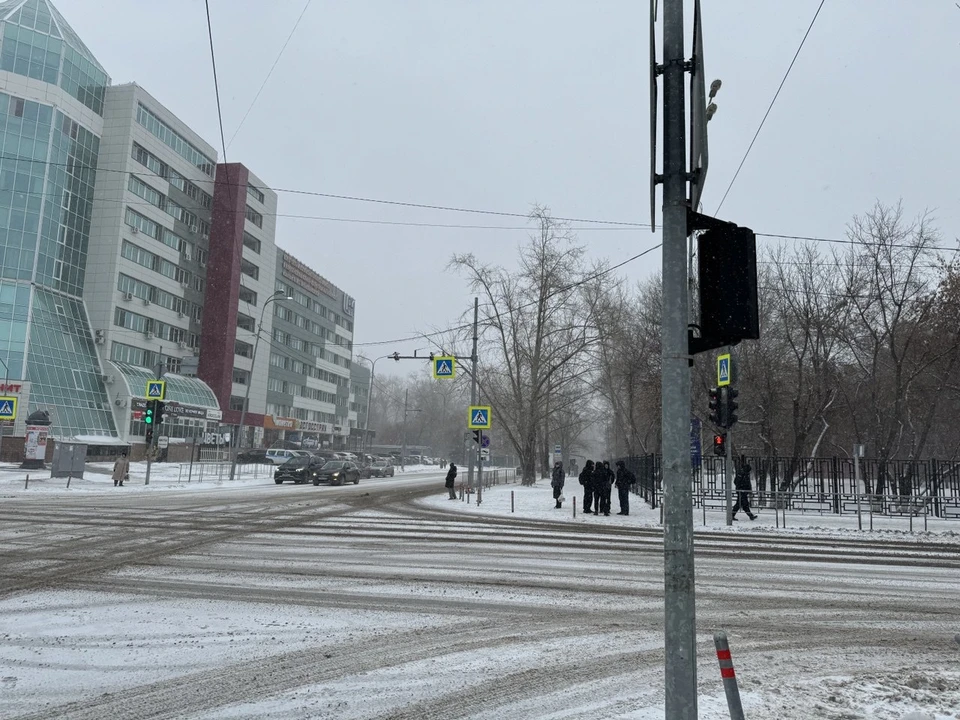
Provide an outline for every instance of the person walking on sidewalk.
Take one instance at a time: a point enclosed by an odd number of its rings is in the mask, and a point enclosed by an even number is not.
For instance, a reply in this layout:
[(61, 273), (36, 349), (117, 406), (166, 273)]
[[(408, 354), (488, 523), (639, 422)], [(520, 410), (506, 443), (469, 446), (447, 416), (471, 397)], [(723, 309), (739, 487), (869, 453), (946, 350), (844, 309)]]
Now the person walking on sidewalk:
[(553, 491), (553, 496), (556, 502), (555, 508), (560, 509), (562, 505), (562, 501), (563, 497), (562, 493), (565, 480), (565, 475), (561, 461), (557, 461), (553, 469), (551, 484)]
[(636, 478), (634, 474), (625, 467), (624, 461), (620, 460), (616, 463), (617, 468), (616, 473), (616, 485), (618, 493), (620, 511), (617, 513), (624, 516), (629, 515), (629, 492), (631, 488), (636, 482)]
[(583, 511), (585, 515), (591, 512), (593, 493), (593, 482), (592, 478), (594, 470), (594, 466), (593, 461), (587, 460), (579, 475), (579, 482), (583, 487)]
[(455, 490), (455, 480), (457, 476), (457, 466), (451, 461), (445, 480), (445, 486), (449, 491), (449, 500), (456, 500), (457, 498)]
[(613, 480), (613, 474), (609, 467), (609, 461), (597, 461), (595, 467), (593, 476), (594, 502), (594, 515), (602, 513), (607, 517), (610, 513), (610, 506), (611, 488)]
[(125, 452), (116, 459), (113, 470), (112, 477), (115, 486), (123, 486), (124, 481), (129, 479), (129, 461)]
[(737, 471), (735, 476), (734, 483), (735, 489), (737, 493), (737, 501), (732, 510), (732, 519), (737, 520), (736, 515), (741, 509), (746, 512), (751, 521), (758, 517), (752, 513), (750, 505), (750, 495), (752, 492), (752, 486), (750, 478), (750, 474), (752, 469), (749, 464), (743, 463)]

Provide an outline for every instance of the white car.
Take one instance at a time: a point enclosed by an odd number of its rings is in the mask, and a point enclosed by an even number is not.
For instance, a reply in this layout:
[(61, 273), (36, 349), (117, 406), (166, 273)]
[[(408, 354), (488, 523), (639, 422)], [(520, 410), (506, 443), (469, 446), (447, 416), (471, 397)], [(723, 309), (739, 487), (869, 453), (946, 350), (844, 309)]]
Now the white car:
[(266, 453), (266, 459), (276, 465), (281, 465), (291, 458), (293, 457), (310, 456), (310, 452), (299, 450), (293, 450), (287, 449), (275, 448), (273, 449), (269, 449)]

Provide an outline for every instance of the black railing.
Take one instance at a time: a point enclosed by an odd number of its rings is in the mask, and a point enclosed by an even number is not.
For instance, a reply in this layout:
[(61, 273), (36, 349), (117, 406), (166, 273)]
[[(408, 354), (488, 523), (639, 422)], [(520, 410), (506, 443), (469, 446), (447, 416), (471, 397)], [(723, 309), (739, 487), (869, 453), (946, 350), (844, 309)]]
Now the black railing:
[[(943, 518), (960, 519), (960, 461), (860, 459), (858, 464), (851, 458), (800, 458), (747, 456), (742, 459), (751, 466), (751, 479), (756, 506), (785, 508), (792, 511), (825, 514), (856, 514), (867, 502), (874, 512), (894, 516), (927, 515)], [(693, 468), (692, 485), (694, 507), (721, 508), (724, 496), (725, 458), (705, 455), (698, 467)], [(621, 458), (638, 479), (635, 492), (655, 509), (662, 503), (662, 468), (660, 456), (651, 454)]]

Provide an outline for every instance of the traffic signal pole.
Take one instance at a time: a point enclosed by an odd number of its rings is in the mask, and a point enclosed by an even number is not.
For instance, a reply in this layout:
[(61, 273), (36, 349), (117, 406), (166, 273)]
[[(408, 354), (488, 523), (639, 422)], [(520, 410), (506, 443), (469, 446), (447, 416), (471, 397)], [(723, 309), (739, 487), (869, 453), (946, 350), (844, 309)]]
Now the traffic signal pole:
[(733, 518), (732, 508), (733, 506), (733, 483), (734, 475), (732, 446), (733, 442), (732, 429), (728, 428), (726, 431), (725, 452), (725, 492), (726, 526), (732, 526)]
[(683, 0), (663, 0), (663, 185), (662, 276), (663, 298), (662, 337), (662, 425), (664, 549), (665, 720), (697, 720), (697, 695), (695, 586), (691, 466), (689, 441), (691, 382), (688, 334), (687, 249), (687, 182)]
[[(471, 359), (472, 363), (471, 380), (471, 398), (470, 402), (471, 406), (477, 405), (477, 382), (478, 348), (478, 323), (479, 301), (478, 297), (475, 297), (474, 307), (473, 340)], [(476, 443), (477, 447), (470, 446), (468, 452), (468, 474), (467, 483), (468, 491), (472, 490), (473, 486), (474, 472), (474, 457), (479, 458), (479, 454), (480, 443)]]

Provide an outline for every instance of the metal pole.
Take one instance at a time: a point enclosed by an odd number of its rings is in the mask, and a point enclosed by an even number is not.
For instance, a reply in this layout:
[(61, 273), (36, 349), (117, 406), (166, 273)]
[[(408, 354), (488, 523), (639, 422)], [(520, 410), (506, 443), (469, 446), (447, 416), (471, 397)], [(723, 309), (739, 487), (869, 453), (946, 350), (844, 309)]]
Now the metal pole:
[(405, 473), (406, 442), (406, 425), (408, 402), (408, 395), (409, 391), (408, 388), (405, 392), (403, 413), (402, 426), (401, 449), (401, 471)]
[(364, 427), (364, 432), (361, 438), (361, 455), (363, 455), (367, 448), (367, 438), (369, 431), (370, 413), (370, 409), (375, 377), (375, 365), (378, 360), (384, 358), (377, 358), (371, 361), (371, 379), (366, 408)]
[[(477, 401), (478, 327), (478, 313), (479, 299), (475, 296), (474, 307), (473, 342), (471, 358), (472, 365), (471, 378), (471, 397), (470, 402), (471, 406), (476, 405)], [(468, 443), (468, 450), (467, 454), (468, 468), (467, 486), (469, 491), (473, 488), (474, 466), (474, 456), (479, 454), (479, 448), (475, 448)]]
[(862, 517), (861, 496), (860, 481), (859, 448), (856, 444), (854, 450), (855, 491), (857, 498), (857, 506), (858, 530), (862, 530)]
[[(153, 436), (151, 443), (146, 444), (146, 455), (147, 463), (145, 477), (145, 485), (150, 485), (151, 469), (153, 458), (153, 448), (155, 444), (159, 442), (159, 435), (160, 431), (156, 421), (156, 417), (154, 417), (154, 422), (152, 426)], [(162, 379), (164, 372), (162, 358), (162, 344), (157, 355), (156, 379)]]
[(231, 437), (231, 464), (229, 478), (230, 482), (235, 479), (237, 463), (237, 457), (244, 434), (244, 425), (249, 404), (249, 400), (253, 377), (255, 373), (255, 361), (262, 331), (266, 308), (269, 303), (280, 298), (285, 292), (281, 290), (276, 292), (265, 301), (261, 311), (261, 316), (257, 328), (255, 342), (251, 362), (251, 370), (248, 380), (239, 423), (238, 436), (235, 440)]
[(726, 526), (732, 526), (733, 518), (733, 501), (732, 497), (733, 493), (733, 480), (734, 472), (732, 454), (732, 429), (726, 429), (725, 452), (725, 472), (724, 485), (725, 499), (726, 521)]
[[(483, 459), (482, 452), (478, 449), (477, 472), (477, 505), (481, 504), (482, 498), (482, 469)], [(480, 448), (482, 448), (483, 442), (483, 432), (481, 429), (480, 434)]]
[(744, 720), (744, 714), (726, 632), (717, 632), (714, 636), (716, 651), (723, 685), (726, 697), (731, 720)]
[[(0, 462), (2, 462), (2, 449), (3, 437), (5, 430), (5, 426), (0, 422)], [(5, 378), (4, 383), (5, 387), (9, 386), (9, 370), (6, 363), (2, 360), (0, 360), (0, 363), (2, 363), (5, 371)]]
[(690, 380), (688, 336), (686, 165), (683, 0), (663, 0), (663, 225), (662, 276), (663, 298), (662, 339), (662, 434), (665, 592), (664, 603), (665, 646), (665, 720), (697, 720), (697, 697), (695, 591), (691, 470), (689, 446)]

